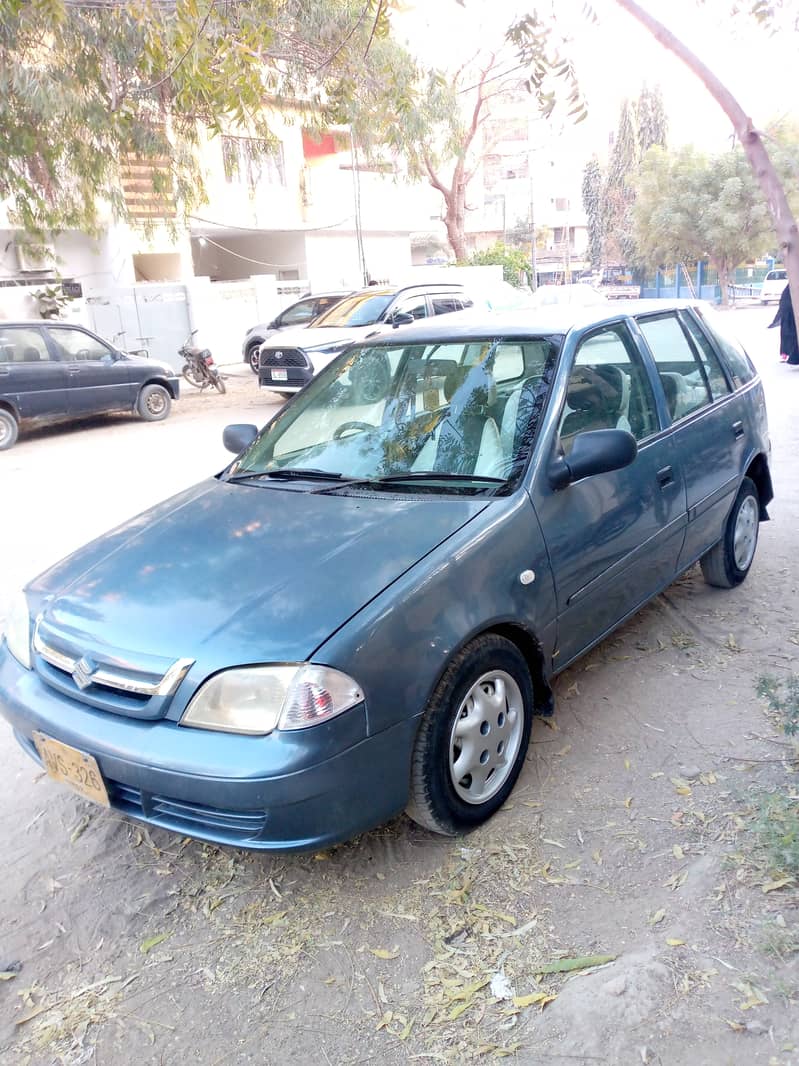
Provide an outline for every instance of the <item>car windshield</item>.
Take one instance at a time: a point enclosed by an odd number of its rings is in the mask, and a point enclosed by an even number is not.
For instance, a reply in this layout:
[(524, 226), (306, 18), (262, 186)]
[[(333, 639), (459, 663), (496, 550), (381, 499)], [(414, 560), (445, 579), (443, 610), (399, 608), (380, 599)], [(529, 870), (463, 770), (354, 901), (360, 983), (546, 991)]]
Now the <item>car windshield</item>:
[(364, 293), (355, 295), (343, 300), (334, 307), (322, 314), (314, 323), (314, 328), (329, 327), (340, 327), (365, 326), (377, 323), (394, 298), (394, 293)]
[(501, 491), (516, 480), (525, 467), (549, 391), (562, 336), (520, 338), (486, 338), (418, 344), (384, 343), (355, 347), (328, 366), (263, 431), (226, 474), (235, 480), (302, 479), (302, 470), (316, 481), (328, 479), (329, 485), (314, 485), (314, 491), (342, 491), (350, 481), (364, 481), (406, 491), (465, 492)]

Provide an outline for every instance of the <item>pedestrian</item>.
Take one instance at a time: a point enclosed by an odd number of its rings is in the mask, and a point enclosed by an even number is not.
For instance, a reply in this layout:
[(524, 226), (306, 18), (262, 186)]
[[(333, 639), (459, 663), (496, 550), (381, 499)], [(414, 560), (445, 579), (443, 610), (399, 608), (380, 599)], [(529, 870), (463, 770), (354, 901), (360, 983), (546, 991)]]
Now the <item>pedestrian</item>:
[(780, 360), (791, 365), (799, 365), (799, 342), (797, 338), (797, 328), (791, 299), (790, 288), (787, 284), (780, 298), (777, 314), (769, 327), (770, 328), (780, 325)]

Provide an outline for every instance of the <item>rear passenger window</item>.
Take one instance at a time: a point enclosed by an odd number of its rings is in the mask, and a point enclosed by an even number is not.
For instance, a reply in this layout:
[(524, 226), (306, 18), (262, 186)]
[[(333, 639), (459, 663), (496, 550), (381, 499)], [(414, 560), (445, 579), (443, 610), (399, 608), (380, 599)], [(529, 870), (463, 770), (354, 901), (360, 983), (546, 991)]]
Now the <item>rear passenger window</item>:
[(592, 334), (580, 345), (568, 383), (566, 402), (561, 420), (560, 435), (564, 450), (569, 452), (574, 435), (585, 431), (612, 428), (626, 429), (639, 441), (659, 430), (655, 401), (649, 380), (631, 339), (623, 326), (615, 325)]
[(740, 343), (728, 333), (728, 328), (721, 315), (709, 307), (696, 307), (696, 313), (716, 341), (726, 364), (730, 371), (735, 389), (739, 388), (754, 378), (756, 371)]
[(675, 314), (671, 313), (663, 316), (639, 319), (638, 324), (652, 353), (663, 388), (672, 421), (676, 421), (708, 405), (712, 399), (706, 373)]
[(698, 353), (704, 367), (713, 400), (717, 400), (731, 391), (718, 357), (709, 340), (697, 323), (690, 315), (686, 315), (680, 319), (693, 340)]
[(50, 361), (50, 355), (43, 337), (39, 330), (35, 328), (10, 328), (0, 328), (0, 364), (15, 363), (36, 363)]
[(431, 296), (431, 301), (434, 315), (443, 314), (461, 310), (463, 306), (461, 300), (457, 297), (446, 295)]

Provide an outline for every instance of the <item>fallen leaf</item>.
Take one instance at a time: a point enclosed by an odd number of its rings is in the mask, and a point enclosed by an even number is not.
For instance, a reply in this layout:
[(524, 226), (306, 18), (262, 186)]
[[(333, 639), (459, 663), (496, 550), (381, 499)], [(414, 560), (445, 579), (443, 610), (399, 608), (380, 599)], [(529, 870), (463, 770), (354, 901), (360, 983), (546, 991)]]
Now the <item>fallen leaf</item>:
[(684, 940), (677, 938), (667, 938), (665, 942), (668, 946), (673, 947), (683, 946), (686, 942)]
[(566, 973), (597, 966), (602, 966), (617, 959), (618, 955), (597, 955), (560, 959), (552, 961), (541, 966), (532, 966), (534, 973), (546, 974), (553, 973)]
[(629, 809), (631, 806), (633, 801), (633, 797), (629, 797), (625, 798), (624, 803), (625, 808)]
[(629, 771), (631, 768), (631, 763), (629, 759), (630, 758), (625, 758), (624, 763), (624, 765), (625, 769)]
[(674, 845), (672, 849), (673, 856), (680, 861), (684, 858), (684, 854), (683, 850), (680, 845)]
[(672, 777), (670, 779), (675, 788), (675, 790), (679, 795), (686, 796), (692, 795), (692, 790), (690, 785), (685, 779), (677, 777)]
[(547, 1003), (554, 1001), (558, 995), (545, 992), (537, 992), (524, 996), (513, 996), (513, 1005), (521, 1009), (532, 1005), (540, 1005), (542, 1010)]
[(673, 891), (677, 891), (685, 881), (687, 877), (687, 871), (685, 871), (673, 875), (664, 883), (663, 887), (668, 887)]
[(666, 915), (665, 909), (659, 909), (650, 916), (647, 923), (651, 926), (658, 924), (663, 921)]
[(377, 958), (387, 960), (396, 959), (399, 955), (399, 949), (397, 945), (394, 948), (390, 950), (382, 948), (369, 948), (370, 952)]
[(147, 954), (155, 947), (173, 935), (171, 931), (170, 932), (162, 933), (147, 939), (141, 943), (139, 949), (142, 954)]
[(767, 881), (761, 887), (764, 894), (780, 889), (794, 882), (793, 877), (786, 875), (779, 878)]
[(5, 981), (11, 980), (17, 976), (17, 973), (14, 971), (9, 971), (0, 971), (0, 980)]

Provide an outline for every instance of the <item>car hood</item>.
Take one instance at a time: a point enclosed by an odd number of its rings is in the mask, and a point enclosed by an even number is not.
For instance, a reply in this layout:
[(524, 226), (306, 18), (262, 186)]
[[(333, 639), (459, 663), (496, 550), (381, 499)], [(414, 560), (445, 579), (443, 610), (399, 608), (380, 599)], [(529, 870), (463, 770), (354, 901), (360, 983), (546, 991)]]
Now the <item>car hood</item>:
[(233, 484), (211, 479), (135, 518), (57, 564), (29, 586), (31, 609), (41, 613), (44, 629), (88, 651), (128, 652), (132, 657), (195, 659), (208, 673), (234, 664), (305, 660), (338, 628), (397, 578), (488, 506), (484, 499), (399, 499), (392, 495), (366, 496), (320, 495), (292, 485)]
[(279, 335), (270, 338), (264, 347), (274, 349), (295, 347), (307, 350), (327, 345), (332, 345), (361, 340), (373, 333), (383, 332), (389, 327), (384, 323), (377, 323), (366, 326), (338, 327), (319, 327), (293, 328), (280, 331)]
[(137, 366), (143, 366), (158, 370), (170, 376), (177, 376), (175, 369), (168, 364), (164, 362), (152, 359), (148, 357), (136, 356), (129, 354), (123, 353), (125, 362)]

